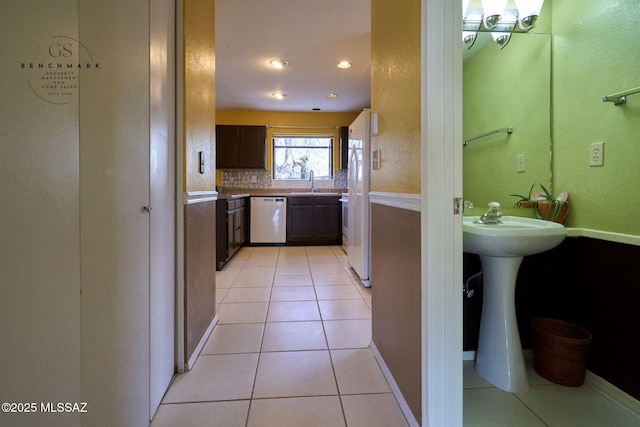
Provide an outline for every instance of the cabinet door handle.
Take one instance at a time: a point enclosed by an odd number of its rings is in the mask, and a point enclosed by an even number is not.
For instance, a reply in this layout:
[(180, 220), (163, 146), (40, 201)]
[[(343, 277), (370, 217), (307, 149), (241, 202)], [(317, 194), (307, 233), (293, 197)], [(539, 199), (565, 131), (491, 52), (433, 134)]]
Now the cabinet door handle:
[(149, 205), (145, 206), (143, 206), (142, 210), (147, 213), (150, 213), (152, 209), (153, 208)]

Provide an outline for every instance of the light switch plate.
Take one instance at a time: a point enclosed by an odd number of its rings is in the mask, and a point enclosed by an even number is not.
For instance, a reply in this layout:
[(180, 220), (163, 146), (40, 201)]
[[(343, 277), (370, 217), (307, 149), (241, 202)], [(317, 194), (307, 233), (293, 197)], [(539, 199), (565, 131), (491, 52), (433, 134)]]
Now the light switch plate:
[(372, 151), (372, 168), (373, 170), (377, 170), (380, 169), (380, 149), (379, 149)]

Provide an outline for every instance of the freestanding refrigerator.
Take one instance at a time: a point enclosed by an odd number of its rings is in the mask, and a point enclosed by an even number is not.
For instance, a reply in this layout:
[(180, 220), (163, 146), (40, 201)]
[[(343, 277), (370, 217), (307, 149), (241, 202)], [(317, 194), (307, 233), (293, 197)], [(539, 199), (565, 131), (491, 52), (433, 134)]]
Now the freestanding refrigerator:
[(349, 127), (348, 199), (348, 241), (347, 252), (349, 265), (358, 275), (363, 285), (369, 288), (370, 260), (370, 206), (369, 202), (371, 153), (370, 152), (370, 120), (371, 114), (369, 109), (365, 109)]

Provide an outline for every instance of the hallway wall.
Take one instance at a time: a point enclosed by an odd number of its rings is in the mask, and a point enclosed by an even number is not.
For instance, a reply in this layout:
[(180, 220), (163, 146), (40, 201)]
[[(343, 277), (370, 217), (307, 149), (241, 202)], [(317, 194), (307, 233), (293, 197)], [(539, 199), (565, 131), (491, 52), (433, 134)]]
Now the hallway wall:
[[(215, 232), (215, 202), (198, 200), (197, 192), (214, 192), (216, 188), (215, 152), (215, 0), (185, 0), (183, 11), (184, 37), (183, 50), (184, 61), (183, 102), (184, 149), (183, 168), (185, 175), (183, 186), (184, 216), (184, 299), (184, 343), (185, 363), (187, 364), (215, 318)], [(202, 174), (199, 167), (200, 151), (205, 157), (205, 169)]]
[(420, 213), (406, 208), (405, 202), (421, 192), (421, 86), (421, 0), (398, 2), (390, 0), (372, 0), (372, 39), (371, 112), (378, 115), (378, 135), (372, 135), (371, 150), (380, 150), (381, 168), (371, 172), (371, 193), (392, 195), (393, 202), (381, 204), (371, 199), (371, 271), (370, 278), (373, 296), (372, 340), (396, 382), (407, 405), (405, 416), (413, 417), (420, 424), (423, 418), (422, 370), (421, 301), (421, 274)]
[[(153, 102), (167, 103), (166, 93), (151, 95), (150, 75), (150, 56), (154, 53), (148, 29), (152, 8), (172, 10), (172, 1), (117, 0), (106, 2), (91, 0), (60, 0), (52, 7), (50, 0), (30, 0), (3, 4), (0, 33), (5, 41), (0, 69), (1, 115), (0, 195), (4, 201), (0, 214), (0, 314), (2, 351), (0, 355), (1, 402), (35, 402), (39, 408), (36, 414), (0, 414), (0, 425), (41, 426), (148, 425), (150, 408), (149, 215), (141, 208), (149, 204), (149, 168), (150, 118)], [(67, 414), (41, 412), (40, 402), (87, 402), (86, 412)]]
[[(50, 14), (47, 1), (6, 2), (0, 15), (0, 33), (3, 43), (0, 65), (0, 142), (0, 268), (0, 340), (2, 347), (0, 354), (0, 402), (81, 401), (80, 380), (80, 189), (79, 102), (76, 90), (72, 95), (48, 95), (49, 91), (41, 88), (45, 71), (38, 69), (38, 62), (59, 62), (58, 58), (51, 57), (47, 49), (52, 46), (55, 55), (61, 54), (57, 49), (69, 39), (52, 39), (52, 35), (63, 34), (74, 39), (78, 38), (78, 22), (77, 0), (62, 0), (55, 5), (58, 13)], [(80, 424), (80, 414), (29, 415), (4, 413), (0, 414), (0, 425), (43, 425), (76, 426)], [(38, 88), (37, 92), (31, 91), (30, 81)]]
[(420, 0), (413, 0), (400, 2), (388, 0), (372, 0), (372, 24), (371, 45), (372, 49), (371, 106), (372, 114), (379, 114), (379, 134), (372, 137), (372, 150), (381, 149), (381, 168), (371, 173), (371, 191), (378, 191), (408, 193), (420, 193), (420, 61), (420, 34), (421, 29), (420, 14)]

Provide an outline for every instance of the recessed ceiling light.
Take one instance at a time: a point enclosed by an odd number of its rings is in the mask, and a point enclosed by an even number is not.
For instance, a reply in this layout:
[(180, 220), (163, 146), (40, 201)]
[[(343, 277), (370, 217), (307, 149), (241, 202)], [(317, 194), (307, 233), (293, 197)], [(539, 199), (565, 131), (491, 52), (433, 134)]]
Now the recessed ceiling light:
[(280, 59), (275, 59), (270, 61), (271, 66), (272, 66), (275, 68), (280, 69), (284, 68), (288, 65), (288, 61)]
[(346, 61), (341, 61), (338, 65), (337, 63), (337, 67), (343, 69), (347, 69), (351, 67), (353, 65), (350, 62)]
[(331, 98), (331, 99), (339, 97), (338, 96), (338, 95), (334, 93), (329, 93), (327, 96), (327, 98)]
[(279, 92), (276, 92), (271, 95), (277, 99), (282, 100), (287, 95)]

